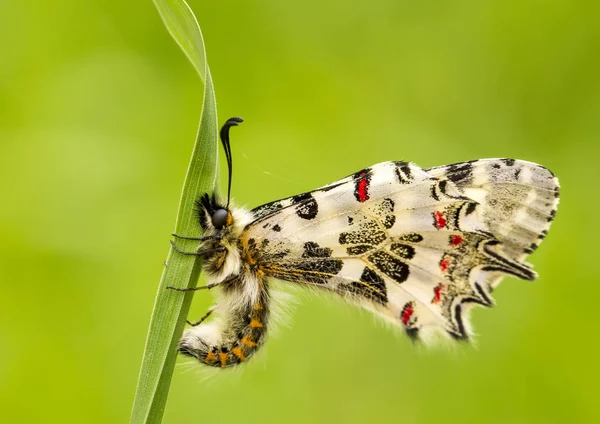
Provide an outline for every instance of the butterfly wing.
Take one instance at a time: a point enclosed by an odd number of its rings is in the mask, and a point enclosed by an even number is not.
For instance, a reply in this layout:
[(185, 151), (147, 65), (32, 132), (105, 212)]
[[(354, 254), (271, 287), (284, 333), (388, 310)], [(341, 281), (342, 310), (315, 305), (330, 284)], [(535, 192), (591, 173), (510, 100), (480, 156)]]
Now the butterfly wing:
[[(331, 290), (353, 300), (404, 327), (410, 335), (416, 336), (423, 328), (441, 328), (457, 338), (467, 337), (468, 333), (464, 318), (465, 305), (476, 303), (489, 306), (492, 302), (490, 297), (491, 281), (496, 282), (502, 275), (511, 274), (528, 280), (536, 276), (519, 255), (507, 254), (524, 244), (524, 238), (516, 239), (511, 232), (501, 231), (490, 208), (486, 192), (497, 193), (495, 182), (503, 182), (499, 176), (472, 190), (455, 171), (438, 167), (429, 172), (407, 162), (386, 162), (371, 167), (317, 190), (267, 204), (253, 210), (255, 219), (246, 229), (242, 242), (263, 273), (271, 277)], [(473, 190), (482, 190), (484, 203), (469, 196)], [(520, 204), (531, 199), (527, 196)]]
[[(432, 168), (425, 170), (432, 176), (443, 179), (447, 179), (455, 183), (460, 193), (480, 203), (480, 216), (483, 223), (496, 238), (501, 241), (503, 253), (515, 260), (521, 261), (534, 252), (545, 237), (554, 218), (559, 200), (559, 182), (552, 172), (540, 165), (530, 162), (512, 159), (483, 159)], [(500, 277), (487, 283), (493, 287), (499, 283)]]

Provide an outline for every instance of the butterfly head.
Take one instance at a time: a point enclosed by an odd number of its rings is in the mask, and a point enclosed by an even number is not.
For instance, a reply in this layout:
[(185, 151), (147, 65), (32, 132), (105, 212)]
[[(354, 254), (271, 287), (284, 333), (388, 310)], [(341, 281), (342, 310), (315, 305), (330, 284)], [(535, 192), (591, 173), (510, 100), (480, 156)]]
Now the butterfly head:
[(223, 208), (219, 208), (212, 214), (211, 218), (211, 222), (213, 226), (217, 229), (221, 229), (229, 222), (231, 222), (231, 215), (227, 209)]
[(205, 234), (208, 233), (213, 234), (226, 233), (228, 228), (232, 227), (234, 220), (232, 214), (229, 208), (231, 195), (232, 169), (232, 158), (229, 134), (230, 128), (237, 125), (244, 120), (238, 117), (234, 117), (227, 120), (220, 130), (220, 136), (227, 162), (228, 168), (228, 181), (227, 202), (225, 206), (218, 202), (215, 195), (210, 198), (208, 194), (204, 194), (197, 203), (199, 215), (200, 224)]
[(203, 231), (203, 242), (200, 250), (215, 251), (205, 257), (205, 269), (212, 274), (219, 274), (225, 277), (232, 274), (239, 273), (240, 261), (239, 241), (244, 229), (252, 221), (252, 215), (244, 209), (227, 206), (214, 195), (204, 194), (197, 202), (196, 207), (198, 219)]
[(216, 251), (205, 259), (210, 270), (216, 273), (223, 270), (225, 274), (233, 272), (239, 266), (227, 264), (239, 264), (238, 242), (244, 227), (250, 222), (251, 217), (243, 210), (230, 207), (230, 201), (232, 174), (232, 160), (229, 131), (232, 126), (236, 126), (244, 120), (235, 117), (227, 120), (219, 132), (228, 165), (228, 180), (227, 203), (220, 201), (214, 193), (210, 196), (207, 192), (199, 198), (196, 204), (199, 222), (203, 230), (203, 236), (205, 240), (202, 246), (202, 250)]
[(197, 201), (197, 209), (200, 226), (201, 226), (205, 235), (209, 234), (214, 235), (225, 234), (234, 223), (234, 219), (229, 207), (224, 205), (218, 200), (214, 194), (211, 196), (205, 194)]

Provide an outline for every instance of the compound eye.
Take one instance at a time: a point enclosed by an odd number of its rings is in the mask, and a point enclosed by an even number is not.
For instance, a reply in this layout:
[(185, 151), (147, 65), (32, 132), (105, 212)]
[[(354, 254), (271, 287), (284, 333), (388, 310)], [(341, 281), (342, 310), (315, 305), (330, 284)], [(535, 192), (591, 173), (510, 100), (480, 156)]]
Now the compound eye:
[(213, 213), (211, 218), (213, 226), (218, 229), (219, 229), (223, 228), (226, 224), (228, 219), (229, 213), (226, 209), (218, 209)]

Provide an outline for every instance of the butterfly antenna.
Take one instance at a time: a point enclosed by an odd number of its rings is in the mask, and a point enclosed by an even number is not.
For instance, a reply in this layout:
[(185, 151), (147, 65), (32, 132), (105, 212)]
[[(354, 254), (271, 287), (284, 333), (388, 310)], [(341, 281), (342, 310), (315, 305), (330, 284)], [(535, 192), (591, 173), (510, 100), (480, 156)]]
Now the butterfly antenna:
[(229, 135), (229, 131), (232, 126), (236, 126), (244, 120), (239, 117), (232, 117), (225, 122), (220, 131), (220, 138), (222, 142), (227, 161), (228, 167), (228, 185), (227, 200), (227, 204), (226, 208), (228, 208), (230, 203), (230, 199), (232, 176), (232, 156)]

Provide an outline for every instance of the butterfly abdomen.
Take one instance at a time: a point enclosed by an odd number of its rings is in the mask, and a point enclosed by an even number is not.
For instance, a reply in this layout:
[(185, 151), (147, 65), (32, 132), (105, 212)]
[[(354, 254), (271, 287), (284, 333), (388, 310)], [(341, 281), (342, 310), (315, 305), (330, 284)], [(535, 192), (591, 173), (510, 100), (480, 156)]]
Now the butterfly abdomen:
[[(222, 305), (231, 305), (217, 311), (221, 316), (211, 323), (205, 324), (186, 330), (179, 344), (179, 351), (183, 354), (197, 359), (207, 365), (223, 368), (234, 366), (249, 359), (264, 343), (270, 314), (268, 289), (264, 286), (256, 298), (247, 297), (247, 301), (233, 303), (225, 301)], [(224, 296), (233, 299), (238, 296), (232, 293)]]

